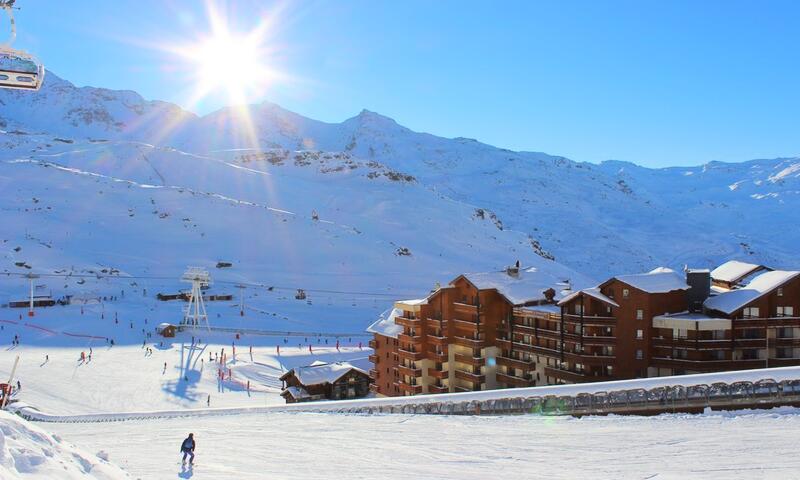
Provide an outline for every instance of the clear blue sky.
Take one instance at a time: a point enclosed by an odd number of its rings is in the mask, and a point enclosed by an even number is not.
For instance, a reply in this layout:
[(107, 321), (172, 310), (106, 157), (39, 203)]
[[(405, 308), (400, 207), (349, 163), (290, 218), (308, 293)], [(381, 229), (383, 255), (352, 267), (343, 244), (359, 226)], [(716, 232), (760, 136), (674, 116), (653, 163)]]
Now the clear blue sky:
[[(324, 121), (339, 122), (364, 108), (382, 113), (415, 130), (449, 137), (464, 136), (509, 149), (541, 151), (592, 162), (618, 158), (650, 166), (697, 164), (712, 160), (730, 161), (800, 155), (800, 1), (677, 0), (516, 2), (331, 0), (283, 3), (279, 22), (271, 29), (272, 65), (294, 78), (264, 91), (262, 97), (301, 114)], [(76, 84), (135, 90), (147, 98), (186, 103), (186, 73), (169, 67), (175, 60), (168, 54), (139, 44), (195, 38), (208, 28), (202, 1), (20, 0), (18, 45), (38, 54), (52, 71)], [(235, 28), (250, 29), (278, 4), (265, 1), (231, 0), (226, 7)], [(202, 114), (218, 108), (226, 101), (222, 94), (210, 97), (193, 109)]]

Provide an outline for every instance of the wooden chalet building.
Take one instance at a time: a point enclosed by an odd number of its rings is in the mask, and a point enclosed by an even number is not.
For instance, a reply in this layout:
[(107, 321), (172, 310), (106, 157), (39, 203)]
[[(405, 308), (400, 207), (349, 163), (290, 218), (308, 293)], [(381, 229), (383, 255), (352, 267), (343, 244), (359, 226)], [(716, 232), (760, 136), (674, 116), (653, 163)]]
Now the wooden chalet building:
[(362, 370), (346, 362), (338, 363), (326, 363), (317, 361), (308, 366), (295, 368), (279, 377), (284, 386), (281, 396), (289, 403), (319, 400), (338, 400), (365, 397), (368, 393), (371, 380), (368, 374)]
[[(375, 350), (374, 357), (376, 378), (372, 388), (377, 394), (388, 396), (485, 390), (509, 386), (518, 386), (517, 372), (510, 370), (516, 367), (506, 345), (502, 343), (503, 328), (513, 317), (515, 308), (552, 303), (570, 290), (569, 280), (513, 266), (503, 271), (460, 275), (447, 285), (436, 289), (427, 298), (396, 302), (391, 313), (373, 324), (368, 330), (376, 336), (370, 344)], [(518, 373), (522, 379), (526, 373)]]
[(373, 333), (374, 391), (380, 395), (409, 395), (623, 379), (800, 364), (800, 272), (772, 270), (763, 266), (730, 261), (713, 271), (688, 269), (681, 273), (662, 267), (647, 273), (612, 277), (595, 287), (571, 290), (568, 283), (513, 267), (504, 272), (462, 275), (423, 299), (399, 302), (368, 330)]

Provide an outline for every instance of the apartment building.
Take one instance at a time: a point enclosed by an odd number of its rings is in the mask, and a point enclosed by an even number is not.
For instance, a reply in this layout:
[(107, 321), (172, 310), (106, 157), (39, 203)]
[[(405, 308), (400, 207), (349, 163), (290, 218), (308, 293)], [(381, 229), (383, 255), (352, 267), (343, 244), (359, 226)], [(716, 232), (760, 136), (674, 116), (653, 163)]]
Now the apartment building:
[(800, 364), (800, 318), (795, 316), (800, 308), (800, 272), (772, 270), (767, 267), (733, 261), (712, 270), (688, 269), (681, 273), (663, 267), (641, 274), (615, 276), (592, 288), (572, 289), (571, 283), (513, 267), (503, 272), (462, 275), (423, 299), (395, 303), (393, 311), (393, 341), (375, 333), (376, 355), (382, 363), (391, 360), (390, 347), (396, 346), (396, 365), (384, 363), (373, 390), (382, 395), (408, 395), (597, 381)]
[[(497, 340), (499, 326), (513, 317), (515, 308), (553, 303), (571, 290), (569, 281), (528, 269), (512, 266), (503, 271), (460, 275), (445, 286), (438, 287), (426, 298), (396, 302), (386, 318), (392, 317), (392, 323), (379, 320), (368, 328), (374, 335), (376, 369), (373, 391), (381, 395), (406, 395), (484, 390), (507, 386), (506, 382), (498, 380), (498, 365), (504, 361)], [(396, 362), (392, 363), (391, 349), (394, 345), (396, 339)]]

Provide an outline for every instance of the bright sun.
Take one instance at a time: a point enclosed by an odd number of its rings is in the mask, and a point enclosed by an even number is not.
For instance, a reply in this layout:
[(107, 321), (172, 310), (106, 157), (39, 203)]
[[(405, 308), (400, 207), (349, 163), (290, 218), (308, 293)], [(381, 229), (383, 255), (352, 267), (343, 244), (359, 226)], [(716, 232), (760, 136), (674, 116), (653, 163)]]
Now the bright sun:
[(208, 96), (225, 92), (231, 104), (243, 104), (263, 97), (266, 90), (276, 77), (276, 72), (269, 67), (270, 50), (267, 46), (266, 34), (268, 23), (264, 23), (249, 32), (241, 33), (231, 31), (225, 19), (212, 10), (209, 14), (211, 32), (191, 45), (181, 46), (174, 49), (186, 62), (194, 84), (191, 102), (197, 102)]

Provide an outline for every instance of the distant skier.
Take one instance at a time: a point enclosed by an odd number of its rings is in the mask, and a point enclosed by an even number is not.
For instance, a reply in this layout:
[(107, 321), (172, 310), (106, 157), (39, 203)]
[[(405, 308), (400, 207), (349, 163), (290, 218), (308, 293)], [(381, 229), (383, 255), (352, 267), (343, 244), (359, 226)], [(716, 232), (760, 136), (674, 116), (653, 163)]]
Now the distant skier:
[(193, 433), (189, 433), (188, 437), (182, 442), (181, 449), (182, 454), (183, 452), (182, 464), (185, 464), (187, 455), (190, 457), (189, 463), (193, 465), (194, 456), (194, 452), (196, 445), (195, 441), (193, 437)]

